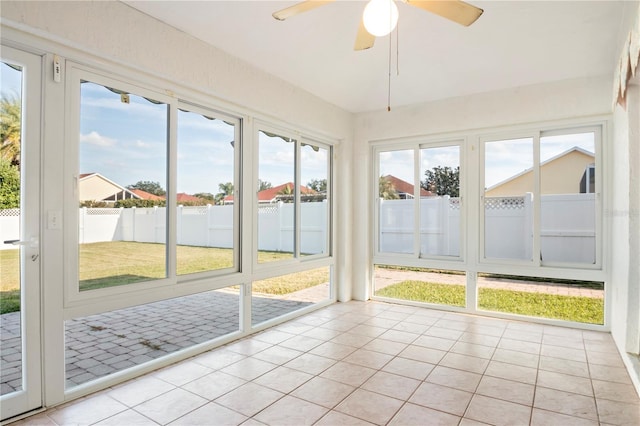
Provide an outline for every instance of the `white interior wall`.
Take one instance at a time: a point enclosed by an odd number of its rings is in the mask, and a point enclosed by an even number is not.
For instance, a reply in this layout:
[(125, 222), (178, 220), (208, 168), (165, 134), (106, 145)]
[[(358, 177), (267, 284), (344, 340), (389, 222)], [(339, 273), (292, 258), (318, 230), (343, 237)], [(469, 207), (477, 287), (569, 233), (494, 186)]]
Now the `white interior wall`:
[(635, 80), (627, 89), (627, 107), (617, 105), (614, 112), (613, 161), (613, 192), (612, 207), (608, 215), (611, 219), (612, 237), (611, 269), (612, 293), (611, 308), (612, 312), (612, 334), (634, 381), (636, 388), (640, 394), (640, 306), (640, 76), (636, 75)]
[(239, 59), (119, 2), (107, 1), (89, 2), (67, 1), (2, 1), (2, 18), (25, 26), (49, 39), (96, 54), (104, 58), (197, 90), (235, 104), (242, 108), (260, 112), (268, 117), (273, 117), (338, 138), (350, 137), (352, 115), (288, 83), (264, 72)]

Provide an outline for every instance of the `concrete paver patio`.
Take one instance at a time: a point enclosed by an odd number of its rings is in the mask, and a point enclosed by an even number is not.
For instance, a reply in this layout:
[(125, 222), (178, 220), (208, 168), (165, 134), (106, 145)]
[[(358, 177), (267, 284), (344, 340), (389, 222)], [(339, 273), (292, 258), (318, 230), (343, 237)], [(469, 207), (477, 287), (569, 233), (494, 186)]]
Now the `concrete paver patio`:
[[(84, 317), (65, 321), (65, 347), (66, 379), (68, 388), (161, 357), (165, 355), (239, 330), (239, 296), (237, 292), (226, 290), (217, 290)], [(21, 389), (22, 376), (21, 365), (20, 312), (1, 315), (0, 338), (2, 342), (1, 367), (2, 395)], [(328, 298), (328, 284), (323, 284), (302, 291), (276, 297), (265, 295), (261, 297), (255, 295), (252, 299), (252, 319), (254, 324), (300, 309), (311, 304)]]

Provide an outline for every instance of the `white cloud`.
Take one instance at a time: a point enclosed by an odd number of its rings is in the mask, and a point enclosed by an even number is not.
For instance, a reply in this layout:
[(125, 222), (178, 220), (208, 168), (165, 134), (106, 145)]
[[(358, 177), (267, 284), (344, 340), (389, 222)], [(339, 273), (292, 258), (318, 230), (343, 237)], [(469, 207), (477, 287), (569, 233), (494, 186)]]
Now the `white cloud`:
[(97, 131), (93, 131), (87, 134), (80, 134), (80, 142), (85, 143), (96, 146), (107, 147), (115, 146), (118, 142), (116, 140), (105, 136), (100, 135)]
[(151, 144), (143, 141), (141, 140), (136, 140), (135, 142), (135, 146), (139, 148), (147, 148), (151, 147)]

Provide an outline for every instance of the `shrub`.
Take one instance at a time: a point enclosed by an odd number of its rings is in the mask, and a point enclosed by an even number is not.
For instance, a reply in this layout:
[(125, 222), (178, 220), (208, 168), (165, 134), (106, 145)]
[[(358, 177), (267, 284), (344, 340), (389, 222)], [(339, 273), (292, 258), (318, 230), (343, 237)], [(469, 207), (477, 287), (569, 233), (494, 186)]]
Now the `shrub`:
[(20, 172), (17, 165), (13, 165), (6, 159), (0, 157), (0, 209), (5, 209), (20, 208)]

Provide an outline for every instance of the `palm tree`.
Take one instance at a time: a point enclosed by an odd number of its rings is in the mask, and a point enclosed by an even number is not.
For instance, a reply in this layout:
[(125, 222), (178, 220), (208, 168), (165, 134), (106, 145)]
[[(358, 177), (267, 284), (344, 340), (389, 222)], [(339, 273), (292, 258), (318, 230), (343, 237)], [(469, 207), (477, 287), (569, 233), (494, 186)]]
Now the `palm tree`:
[(0, 157), (7, 160), (13, 165), (19, 165), (20, 161), (21, 124), (21, 99), (17, 96), (7, 96), (3, 95), (0, 101)]
[(294, 194), (293, 187), (294, 186), (289, 186), (289, 184), (286, 184), (278, 193), (278, 195), (283, 195), (290, 196)]
[(219, 192), (215, 197), (216, 204), (221, 204), (223, 199), (227, 196), (233, 194), (234, 190), (234, 186), (232, 182), (229, 182), (225, 183), (219, 183)]
[(379, 179), (379, 197), (385, 200), (399, 199), (398, 194), (393, 184), (389, 178), (385, 176), (381, 176)]

